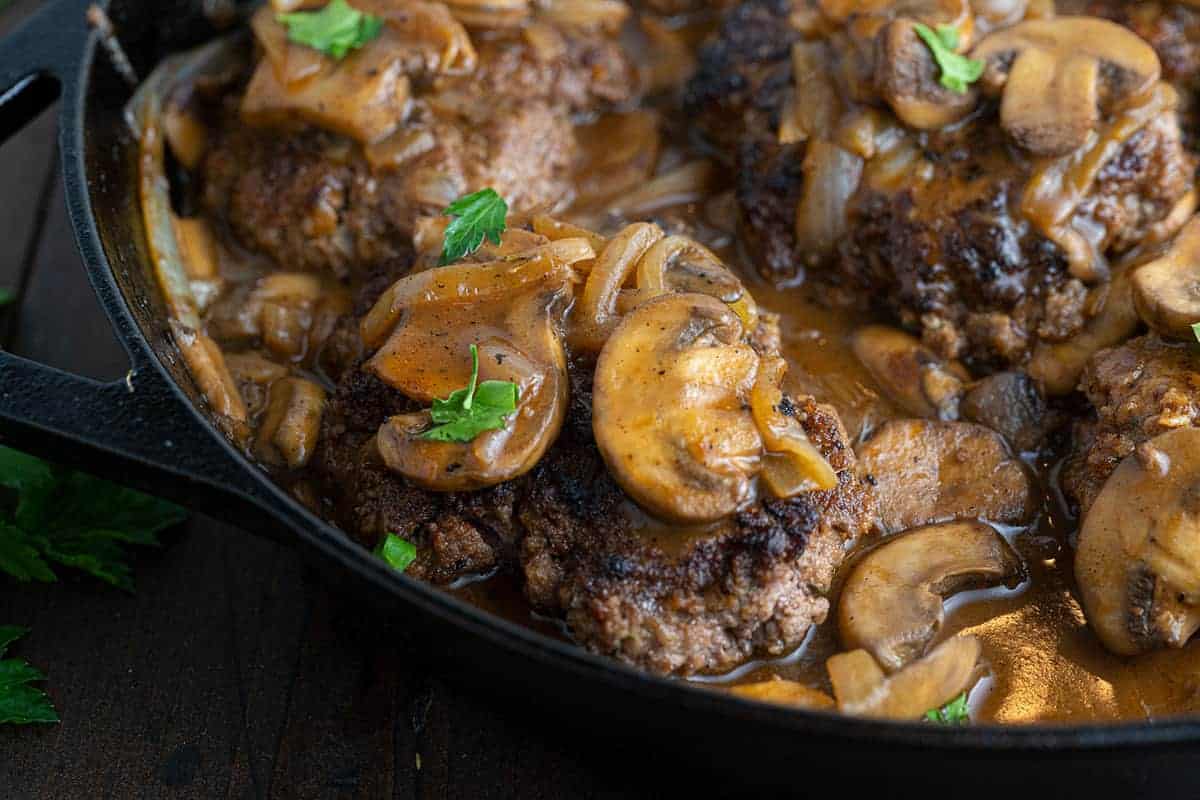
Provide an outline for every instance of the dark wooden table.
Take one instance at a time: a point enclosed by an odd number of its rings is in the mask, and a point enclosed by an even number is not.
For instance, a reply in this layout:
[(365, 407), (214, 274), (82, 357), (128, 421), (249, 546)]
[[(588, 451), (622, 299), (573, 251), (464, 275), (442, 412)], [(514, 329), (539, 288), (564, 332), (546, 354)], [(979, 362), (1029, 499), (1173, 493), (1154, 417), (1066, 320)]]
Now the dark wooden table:
[[(0, 576), (0, 622), (33, 628), (16, 652), (49, 674), (47, 688), (63, 719), (58, 726), (0, 727), (0, 799), (281, 797), (286, 798), (570, 798), (638, 796), (645, 783), (591, 747), (582, 747), (438, 678), (439, 670), (417, 659), (420, 643), (380, 633), (360, 610), (319, 582), (291, 550), (196, 516), (160, 550), (137, 555), (137, 591), (132, 596), (85, 578), (66, 578), (58, 584), (20, 584)], [(91, 377), (112, 379), (128, 369), (79, 264), (58, 177), (53, 111), (0, 149), (0, 286), (20, 291), (20, 303), (0, 313), (0, 344), (14, 352)], [(0, 13), (0, 35), (38, 3), (18, 0)]]

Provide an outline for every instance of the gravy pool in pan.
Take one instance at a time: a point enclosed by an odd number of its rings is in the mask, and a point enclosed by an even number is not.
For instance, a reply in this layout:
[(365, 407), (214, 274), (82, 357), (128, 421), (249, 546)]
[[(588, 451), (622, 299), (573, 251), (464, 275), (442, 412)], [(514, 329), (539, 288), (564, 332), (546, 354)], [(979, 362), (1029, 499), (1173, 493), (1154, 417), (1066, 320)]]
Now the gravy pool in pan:
[(308, 505), (400, 570), (619, 661), (767, 701), (881, 717), (1018, 721), (1134, 719), (1197, 711), (1200, 550), (1192, 459), (1200, 362), (1189, 324), (1194, 162), (1186, 71), (1177, 63), (1190, 9), (1163, 3), (1159, 17), (1130, 19), (1106, 4), (752, 2), (716, 5), (582, 0), (490, 4), (380, 0), (279, 2), (257, 9), (242, 31), (162, 63), (129, 108), (141, 145), (143, 215), (178, 346), (224, 431)]

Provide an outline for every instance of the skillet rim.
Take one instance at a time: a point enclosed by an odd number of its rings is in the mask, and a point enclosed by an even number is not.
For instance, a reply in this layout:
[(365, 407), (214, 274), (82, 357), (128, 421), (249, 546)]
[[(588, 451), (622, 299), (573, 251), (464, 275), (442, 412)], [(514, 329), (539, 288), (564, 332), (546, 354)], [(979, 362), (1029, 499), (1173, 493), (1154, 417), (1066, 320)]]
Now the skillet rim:
[[(86, 160), (86, 123), (99, 38), (94, 32), (87, 35), (82, 52), (71, 68), (78, 70), (73, 80), (63, 81), (59, 138), (66, 201), (77, 245), (91, 283), (118, 339), (135, 363), (150, 364), (181, 410), (217, 445), (242, 474), (252, 481), (256, 504), (290, 530), (298, 540), (349, 573), (440, 621), (519, 657), (572, 673), (577, 680), (596, 681), (717, 720), (723, 717), (767, 727), (775, 737), (791, 732), (875, 745), (886, 744), (952, 753), (994, 754), (1096, 752), (1120, 748), (1125, 756), (1147, 748), (1171, 745), (1200, 746), (1200, 715), (1171, 717), (1153, 721), (1082, 724), (1060, 723), (977, 723), (953, 729), (926, 723), (867, 719), (833, 712), (790, 708), (745, 699), (683, 679), (653, 675), (502, 618), (470, 604), (438, 588), (392, 570), (334, 526), (309, 511), (236, 448), (192, 401), (163, 365), (121, 291), (99, 233)], [(225, 490), (240, 494), (240, 489), (227, 484)]]

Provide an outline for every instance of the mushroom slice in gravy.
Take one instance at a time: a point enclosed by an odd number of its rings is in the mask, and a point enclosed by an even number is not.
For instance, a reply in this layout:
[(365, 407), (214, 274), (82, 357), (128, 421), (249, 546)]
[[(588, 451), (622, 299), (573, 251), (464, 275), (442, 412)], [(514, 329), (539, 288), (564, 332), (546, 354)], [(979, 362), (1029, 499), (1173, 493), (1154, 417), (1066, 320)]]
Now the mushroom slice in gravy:
[[(433, 424), (427, 411), (394, 416), (380, 427), (375, 445), (386, 466), (421, 486), (441, 492), (474, 489), (509, 481), (533, 468), (562, 427), (567, 401), (566, 356), (556, 322), (572, 291), (570, 263), (593, 256), (591, 247), (581, 240), (562, 240), (542, 245), (527, 253), (484, 264), (468, 263), (422, 271), (402, 279), (386, 291), (362, 323), (365, 343), (383, 342), (364, 367), (423, 408), (467, 386), (471, 376), (470, 345), (478, 345), (480, 379), (514, 382), (518, 389), (518, 406), (502, 429), (484, 431), (468, 442), (433, 441), (422, 436)], [(389, 321), (395, 326), (386, 334)]]
[(1075, 573), (1089, 623), (1107, 648), (1118, 654), (1132, 655), (1161, 646), (1183, 647), (1200, 626), (1200, 428), (1179, 428), (1142, 443), (1110, 476), (1083, 520), (1075, 561)]
[(666, 294), (639, 307), (620, 324), (603, 349), (596, 367), (593, 407), (593, 428), (597, 445), (618, 483), (641, 505), (660, 517), (687, 523), (709, 522), (727, 516), (753, 498), (754, 478), (761, 466), (763, 440), (747, 407), (758, 369), (759, 355), (745, 342), (742, 322), (725, 304), (705, 294)]
[(1017, 524), (1028, 522), (1037, 513), (1033, 484), (1026, 470), (997, 433), (973, 423), (918, 420), (895, 420), (885, 423), (857, 448), (862, 473), (874, 482), (879, 499), (881, 521), (886, 531), (900, 531), (930, 523), (959, 519), (985, 519), (993, 522)]
[(961, 521), (921, 528), (887, 540), (856, 563), (842, 590), (838, 612), (839, 634), (843, 647), (869, 651), (886, 671), (896, 671), (922, 655), (944, 620), (943, 598), (962, 590), (1015, 582), (1021, 574), (1021, 560), (1003, 538), (989, 526), (976, 521)]
[(895, 719), (918, 719), (931, 709), (940, 707), (971, 687), (979, 676), (980, 643), (975, 636), (958, 636), (941, 644), (925, 656), (891, 675), (887, 675), (866, 650), (857, 650), (832, 656), (826, 663), (839, 710), (848, 714)]

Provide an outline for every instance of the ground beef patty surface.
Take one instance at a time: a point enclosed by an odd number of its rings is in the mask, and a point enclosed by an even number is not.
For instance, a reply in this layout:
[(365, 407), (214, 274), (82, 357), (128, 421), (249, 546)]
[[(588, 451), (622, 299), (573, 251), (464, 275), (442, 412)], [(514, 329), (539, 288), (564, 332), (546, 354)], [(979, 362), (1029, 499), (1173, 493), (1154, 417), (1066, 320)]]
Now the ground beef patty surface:
[(875, 516), (870, 489), (857, 478), (847, 436), (833, 409), (807, 400), (794, 403), (806, 430), (840, 474), (839, 487), (787, 500), (755, 503), (724, 523), (690, 536), (671, 531), (656, 539), (646, 520), (609, 476), (593, 440), (591, 426), (591, 363), (571, 366), (571, 406), (563, 433), (538, 466), (521, 479), (479, 492), (448, 494), (423, 491), (383, 468), (369, 441), (385, 417), (413, 409), (400, 395), (358, 368), (348, 369), (327, 408), (316, 466), (334, 503), (327, 512), (369, 548), (386, 532), (399, 533), (418, 545), (420, 556), (409, 570), (414, 576), (441, 584), (499, 569), (513, 571), (537, 611), (564, 619), (572, 637), (589, 649), (659, 673), (725, 672), (752, 657), (781, 656), (800, 644), (811, 625), (825, 620), (829, 605), (825, 595), (849, 542), (866, 531)]
[[(700, 68), (688, 88), (687, 105), (700, 127), (733, 163), (745, 237), (763, 272), (772, 279), (792, 279), (805, 273), (831, 302), (881, 309), (915, 333), (943, 357), (960, 358), (983, 370), (1023, 364), (1038, 341), (1063, 341), (1079, 331), (1088, 318), (1088, 285), (1072, 276), (1062, 249), (1027, 221), (1020, 206), (1035, 166), (1000, 131), (995, 103), (984, 102), (966, 122), (943, 131), (911, 134), (923, 164), (920, 176), (889, 183), (864, 179), (849, 203), (845, 232), (828, 253), (815, 253), (796, 244), (796, 211), (804, 192), (806, 143), (780, 144), (778, 133), (785, 102), (793, 86), (791, 49), (801, 37), (789, 21), (795, 12), (788, 0), (750, 0), (728, 13), (716, 36), (702, 51)], [(1115, 257), (1141, 242), (1190, 190), (1195, 163), (1183, 146), (1177, 116), (1165, 113), (1127, 139), (1101, 169), (1089, 192), (1075, 205), (1079, 225), (1104, 228), (1106, 255)]]

